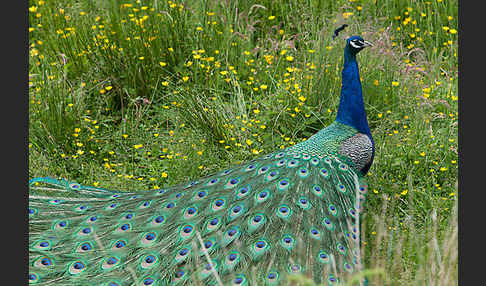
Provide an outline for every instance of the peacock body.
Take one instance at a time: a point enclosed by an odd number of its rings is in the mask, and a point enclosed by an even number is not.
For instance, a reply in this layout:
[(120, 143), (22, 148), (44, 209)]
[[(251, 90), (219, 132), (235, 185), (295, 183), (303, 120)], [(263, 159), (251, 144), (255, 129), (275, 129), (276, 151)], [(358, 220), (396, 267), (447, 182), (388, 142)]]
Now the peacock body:
[(368, 125), (362, 97), (356, 54), (370, 43), (357, 36), (347, 39), (342, 76), (343, 80), (339, 110), (335, 122), (301, 143), (197, 180), (158, 190), (125, 192), (107, 190), (49, 178), (36, 178), (30, 181), (29, 210), (29, 282), (43, 285), (280, 285), (290, 273), (302, 273), (318, 283), (338, 284), (360, 269), (359, 215), (362, 210), (368, 188), (363, 178), (373, 161), (374, 145)]

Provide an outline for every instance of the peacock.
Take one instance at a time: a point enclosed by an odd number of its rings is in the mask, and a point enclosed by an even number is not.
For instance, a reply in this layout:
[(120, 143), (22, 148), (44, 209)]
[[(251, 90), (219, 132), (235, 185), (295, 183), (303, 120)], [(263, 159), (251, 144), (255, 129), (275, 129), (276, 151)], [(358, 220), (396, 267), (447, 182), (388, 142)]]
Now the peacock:
[(124, 192), (82, 185), (75, 182), (44, 177), (32, 179), (29, 183), (29, 283), (43, 285), (282, 285), (291, 274), (301, 274), (319, 283), (334, 285), (341, 284), (362, 269), (360, 254), (360, 214), (363, 210), (367, 192), (367, 185), (364, 178), (373, 161), (375, 149), (364, 107), (361, 84), (356, 57), (359, 52), (372, 44), (359, 36), (352, 36), (346, 39), (339, 107), (335, 121), (303, 142), (195, 180), (157, 190)]

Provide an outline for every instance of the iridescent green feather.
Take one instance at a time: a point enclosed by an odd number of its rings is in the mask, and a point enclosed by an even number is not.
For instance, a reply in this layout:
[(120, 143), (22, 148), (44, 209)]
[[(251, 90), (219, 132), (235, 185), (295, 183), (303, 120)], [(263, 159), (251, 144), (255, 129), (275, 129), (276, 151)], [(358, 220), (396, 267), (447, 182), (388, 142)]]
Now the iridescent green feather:
[[(249, 277), (270, 285), (277, 279), (281, 281), (290, 273), (301, 272), (311, 276), (317, 283), (332, 278), (347, 277), (360, 267), (352, 263), (360, 259), (353, 254), (359, 252), (358, 240), (350, 239), (352, 234), (358, 235), (356, 199), (367, 193), (360, 174), (347, 165), (347, 160), (335, 154), (310, 154), (304, 149), (292, 148), (283, 152), (270, 154), (250, 162), (199, 180), (188, 187), (187, 183), (160, 190), (125, 193), (88, 187), (63, 181), (37, 179), (31, 186), (30, 207), (37, 210), (29, 216), (30, 237), (30, 271), (38, 284), (60, 281), (71, 283), (96, 281), (109, 283), (113, 279), (127, 283), (139, 283), (138, 279), (152, 279), (160, 285), (171, 283), (181, 284), (189, 282), (195, 277), (204, 281), (222, 282), (248, 281)], [(214, 261), (217, 277), (209, 270), (203, 271), (210, 261)], [(230, 261), (231, 254), (238, 256)], [(231, 182), (238, 186), (230, 187)], [(340, 186), (346, 187), (344, 193)]]

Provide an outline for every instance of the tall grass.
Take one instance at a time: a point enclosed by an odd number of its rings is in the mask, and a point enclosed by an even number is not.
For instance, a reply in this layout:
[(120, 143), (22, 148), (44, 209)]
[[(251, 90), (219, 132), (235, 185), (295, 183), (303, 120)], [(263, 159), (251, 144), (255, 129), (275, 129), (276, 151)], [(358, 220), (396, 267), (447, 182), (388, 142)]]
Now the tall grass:
[[(30, 0), (29, 5), (29, 32), (30, 46), (29, 69), (29, 177), (50, 176), (67, 178), (91, 185), (121, 190), (158, 188), (197, 177), (280, 148), (285, 148), (304, 140), (334, 120), (339, 99), (344, 37), (359, 34), (374, 43), (373, 47), (358, 54), (365, 104), (376, 147), (376, 157), (368, 176), (369, 192), (363, 238), (366, 243), (365, 264), (368, 269), (383, 269), (386, 275), (374, 275), (373, 285), (411, 285), (413, 281), (433, 285), (442, 277), (444, 282), (457, 279), (455, 252), (448, 253), (440, 247), (455, 244), (456, 215), (453, 211), (457, 193), (457, 0), (422, 0), (290, 1), (117, 1), (54, 1)], [(334, 29), (343, 23), (350, 25), (334, 42), (331, 36)]]

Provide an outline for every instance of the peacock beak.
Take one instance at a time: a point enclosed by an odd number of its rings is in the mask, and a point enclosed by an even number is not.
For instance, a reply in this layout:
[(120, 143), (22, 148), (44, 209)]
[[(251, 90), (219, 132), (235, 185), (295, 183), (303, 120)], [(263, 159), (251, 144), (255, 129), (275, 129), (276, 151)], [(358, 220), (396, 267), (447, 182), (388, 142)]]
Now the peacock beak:
[(374, 45), (370, 42), (365, 40), (364, 43), (363, 47), (367, 47), (372, 46)]

